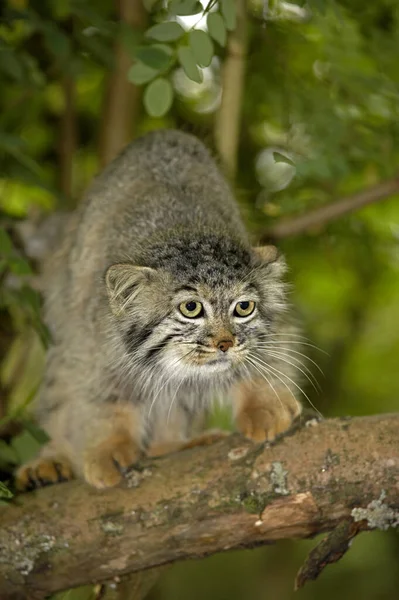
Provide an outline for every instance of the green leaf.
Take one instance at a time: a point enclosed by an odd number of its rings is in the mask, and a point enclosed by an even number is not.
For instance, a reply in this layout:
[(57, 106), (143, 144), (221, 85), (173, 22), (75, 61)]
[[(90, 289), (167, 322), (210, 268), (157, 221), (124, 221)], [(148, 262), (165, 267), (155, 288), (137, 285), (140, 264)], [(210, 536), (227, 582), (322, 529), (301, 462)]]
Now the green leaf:
[(164, 22), (156, 25), (152, 27), (146, 32), (145, 36), (159, 41), (174, 41), (180, 38), (184, 35), (185, 31), (179, 23), (175, 22)]
[(21, 300), (24, 304), (30, 308), (33, 314), (40, 316), (41, 312), (41, 298), (39, 293), (35, 290), (28, 286), (23, 286), (19, 292)]
[(295, 166), (295, 163), (288, 157), (284, 155), (279, 152), (275, 151), (274, 153), (273, 151), (273, 156), (275, 163), (285, 163), (290, 165)]
[(43, 27), (43, 32), (45, 41), (48, 48), (54, 55), (57, 58), (63, 61), (67, 60), (71, 53), (71, 44), (69, 38), (56, 26), (52, 23), (46, 22)]
[(39, 427), (33, 422), (32, 421), (24, 420), (23, 423), (24, 427), (40, 444), (44, 444), (48, 442), (50, 438), (49, 437), (46, 432)]
[(25, 75), (23, 65), (19, 57), (14, 50), (14, 51), (9, 50), (5, 45), (1, 44), (0, 47), (1, 56), (0, 65), (0, 69), (5, 73), (11, 78), (21, 83), (24, 81)]
[(5, 499), (11, 499), (13, 496), (13, 494), (3, 482), (0, 482), (0, 498)]
[(21, 257), (16, 256), (9, 259), (9, 267), (12, 273), (19, 275), (28, 275), (32, 274), (32, 270), (29, 264), (26, 260)]
[(187, 77), (193, 81), (197, 83), (202, 83), (203, 79), (203, 74), (199, 69), (196, 62), (194, 55), (191, 49), (187, 46), (181, 46), (178, 50), (178, 58), (181, 65)]
[(0, 277), (2, 276), (8, 267), (8, 262), (6, 259), (2, 258), (1, 260), (0, 258)]
[(152, 45), (154, 46), (140, 47), (136, 53), (136, 59), (148, 66), (158, 71), (161, 71), (169, 66), (172, 52), (168, 46), (164, 45)]
[(1, 227), (0, 230), (0, 254), (4, 256), (9, 256), (13, 250), (13, 245), (11, 240), (8, 234), (5, 229)]
[(41, 298), (39, 293), (28, 286), (24, 285), (20, 290), (16, 290), (14, 293), (18, 292), (18, 300), (20, 304), (25, 306), (25, 309), (31, 320), (31, 323), (39, 335), (44, 347), (47, 348), (51, 339), (50, 333), (46, 325), (42, 322), (41, 315)]
[(110, 47), (108, 43), (102, 37), (98, 36), (89, 36), (81, 34), (78, 34), (77, 37), (84, 50), (89, 54), (91, 58), (97, 61), (101, 64), (107, 66), (105, 67), (111, 68), (113, 61), (113, 55)]
[(225, 45), (227, 36), (225, 24), (223, 19), (220, 14), (216, 12), (208, 13), (207, 21), (207, 25), (209, 33), (213, 39), (219, 43), (223, 48)]
[(232, 31), (236, 28), (236, 11), (235, 0), (221, 0), (221, 10), (226, 26), (227, 30)]
[[(0, 440), (0, 463), (7, 464), (14, 464), (14, 465), (19, 463), (17, 455), (14, 449), (3, 440)], [(1, 493), (0, 496), (1, 498)]]
[(127, 52), (130, 56), (135, 57), (137, 50), (142, 43), (143, 39), (142, 33), (132, 28), (133, 27), (124, 22), (119, 23), (119, 29), (118, 38), (121, 42)]
[(152, 68), (140, 62), (138, 62), (131, 67), (128, 73), (128, 80), (137, 85), (141, 85), (150, 81), (158, 75), (159, 71)]
[(22, 151), (27, 145), (21, 139), (16, 136), (2, 133), (0, 133), (0, 148), (11, 155), (19, 162), (23, 165), (33, 173), (42, 177), (43, 173), (41, 166), (29, 156)]
[(164, 78), (159, 78), (148, 85), (144, 93), (144, 97), (143, 99), (145, 107), (149, 115), (153, 117), (160, 117), (167, 113), (172, 104), (173, 98), (173, 89), (170, 81)]
[(184, 16), (188, 16), (198, 14), (202, 12), (203, 8), (201, 4), (198, 0), (173, 0), (170, 6), (170, 12), (174, 15)]
[(40, 449), (42, 445), (33, 437), (31, 433), (26, 430), (20, 434), (14, 437), (11, 442), (12, 447), (16, 453), (20, 464), (27, 462), (35, 457)]
[(0, 135), (0, 148), (5, 151), (11, 153), (23, 150), (26, 146), (23, 140), (18, 136), (1, 132)]
[(192, 30), (189, 35), (189, 41), (190, 47), (193, 53), (197, 63), (202, 67), (208, 67), (211, 63), (214, 53), (214, 48), (212, 40), (206, 32), (201, 30)]

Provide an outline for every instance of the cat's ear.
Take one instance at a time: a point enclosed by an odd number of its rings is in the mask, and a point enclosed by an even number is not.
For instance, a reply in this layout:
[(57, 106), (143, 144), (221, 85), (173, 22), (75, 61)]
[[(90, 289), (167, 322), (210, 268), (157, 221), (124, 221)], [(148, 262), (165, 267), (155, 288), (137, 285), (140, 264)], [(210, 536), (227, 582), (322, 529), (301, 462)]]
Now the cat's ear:
[(276, 247), (272, 245), (253, 247), (253, 252), (263, 265), (267, 266), (269, 273), (276, 277), (280, 277), (285, 273), (286, 269), (286, 263), (284, 257), (280, 253)]
[(114, 264), (108, 268), (105, 277), (106, 288), (111, 309), (116, 316), (120, 316), (136, 297), (140, 290), (140, 288), (150, 282), (154, 277), (156, 273), (154, 269), (127, 264)]

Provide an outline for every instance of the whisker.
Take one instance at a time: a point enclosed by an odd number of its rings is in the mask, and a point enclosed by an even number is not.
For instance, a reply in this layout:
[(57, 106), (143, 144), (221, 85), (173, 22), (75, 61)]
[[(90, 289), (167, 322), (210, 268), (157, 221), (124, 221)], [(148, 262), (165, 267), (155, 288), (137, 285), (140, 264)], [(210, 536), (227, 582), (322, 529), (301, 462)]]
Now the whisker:
[(303, 374), (318, 394), (322, 391), (316, 379), (310, 369), (300, 361), (294, 357), (289, 357), (294, 361), (302, 366), (300, 366), (290, 361), (286, 358), (286, 354), (270, 351), (267, 354), (278, 359), (288, 364), (302, 372)]
[(253, 357), (247, 356), (246, 359), (260, 374), (266, 381), (273, 391), (278, 399), (284, 411), (287, 411), (287, 409), (284, 405), (277, 391), (274, 387), (272, 383), (269, 379), (266, 374), (265, 369), (261, 369), (257, 367), (254, 361), (253, 363)]
[(260, 362), (264, 364), (276, 374), (276, 377), (278, 377), (277, 373), (287, 378), (305, 397), (314, 410), (318, 413), (320, 417), (324, 417), (321, 413), (315, 406), (312, 402), (309, 397), (299, 385), (291, 378), (285, 373), (274, 367), (268, 363), (264, 363), (262, 360), (257, 357), (256, 357)]
[[(271, 371), (270, 372), (270, 364), (266, 363), (260, 359), (256, 355), (250, 354), (252, 360), (257, 362), (258, 366), (264, 370), (269, 374), (274, 376), (275, 377), (283, 384), (290, 393), (295, 401), (298, 402), (293, 392), (286, 382), (277, 375)], [(269, 369), (266, 369), (266, 367), (269, 367)]]
[[(152, 410), (153, 407), (156, 401), (160, 394), (165, 388), (175, 375), (175, 372), (172, 372), (171, 374), (163, 384), (157, 392), (152, 401), (149, 410), (148, 414), (148, 418), (150, 417)], [(180, 357), (177, 357), (172, 363), (169, 367), (170, 369), (177, 365), (179, 362), (193, 352), (193, 350), (191, 350), (187, 352), (187, 353)]]
[(175, 392), (171, 401), (170, 404), (167, 417), (166, 424), (168, 425), (171, 413), (172, 408), (177, 396), (179, 390), (183, 382), (183, 379), (181, 379), (181, 380), (176, 388)]
[(289, 340), (285, 339), (286, 340), (271, 340), (268, 342), (260, 341), (259, 344), (267, 344), (265, 343), (280, 344), (284, 343), (289, 344), (298, 344), (298, 345), (311, 347), (319, 351), (328, 356), (328, 354), (326, 351), (311, 343), (293, 340)]
[(266, 346), (262, 346), (262, 350), (266, 349), (267, 350), (271, 349), (272, 351), (279, 352), (284, 350), (301, 356), (305, 359), (309, 361), (316, 367), (323, 377), (325, 376), (324, 373), (320, 367), (315, 361), (305, 354), (303, 353), (288, 347), (282, 347), (280, 346), (276, 348), (275, 349), (272, 343), (270, 347)]
[(308, 341), (312, 341), (308, 337), (301, 334), (296, 333), (292, 333), (288, 331), (285, 331), (280, 333), (276, 332), (269, 332), (261, 333), (260, 332), (259, 337), (268, 337), (289, 336), (304, 339)]

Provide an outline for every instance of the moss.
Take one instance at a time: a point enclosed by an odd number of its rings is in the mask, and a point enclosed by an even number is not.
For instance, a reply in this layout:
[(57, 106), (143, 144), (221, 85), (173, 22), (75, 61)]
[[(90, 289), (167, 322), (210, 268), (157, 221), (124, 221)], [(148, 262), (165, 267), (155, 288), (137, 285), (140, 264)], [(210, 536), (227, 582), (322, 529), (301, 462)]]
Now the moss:
[(246, 497), (244, 498), (241, 503), (244, 508), (248, 513), (260, 515), (264, 510), (269, 503), (276, 498), (276, 494), (259, 494), (251, 493)]

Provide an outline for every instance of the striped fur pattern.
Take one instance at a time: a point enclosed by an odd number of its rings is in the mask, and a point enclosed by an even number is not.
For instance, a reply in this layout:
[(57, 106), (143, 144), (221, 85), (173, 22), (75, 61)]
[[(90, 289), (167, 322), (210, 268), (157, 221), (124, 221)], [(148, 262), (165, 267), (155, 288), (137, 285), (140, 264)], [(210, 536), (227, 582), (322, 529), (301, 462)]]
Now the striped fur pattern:
[[(46, 372), (38, 403), (38, 420), (53, 439), (43, 458), (21, 469), (18, 476), (25, 486), (43, 483), (38, 473), (43, 460), (70, 465), (73, 472), (99, 488), (117, 484), (125, 467), (158, 444), (186, 443), (203, 425), (207, 411), (216, 398), (231, 404), (242, 433), (256, 439), (270, 439), (288, 427), (301, 410), (296, 398), (296, 362), (283, 359), (278, 343), (285, 340), (284, 348), (296, 339), (290, 324), (284, 280), (285, 263), (273, 247), (252, 248), (233, 196), (209, 151), (195, 137), (177, 131), (157, 131), (133, 142), (94, 182), (79, 210), (71, 217), (58, 250), (52, 257), (45, 274), (45, 318), (54, 339), (48, 354)], [(180, 306), (201, 306), (201, 313), (195, 318), (184, 316)], [(238, 315), (236, 306), (246, 307), (251, 302), (255, 308), (249, 316)]]

